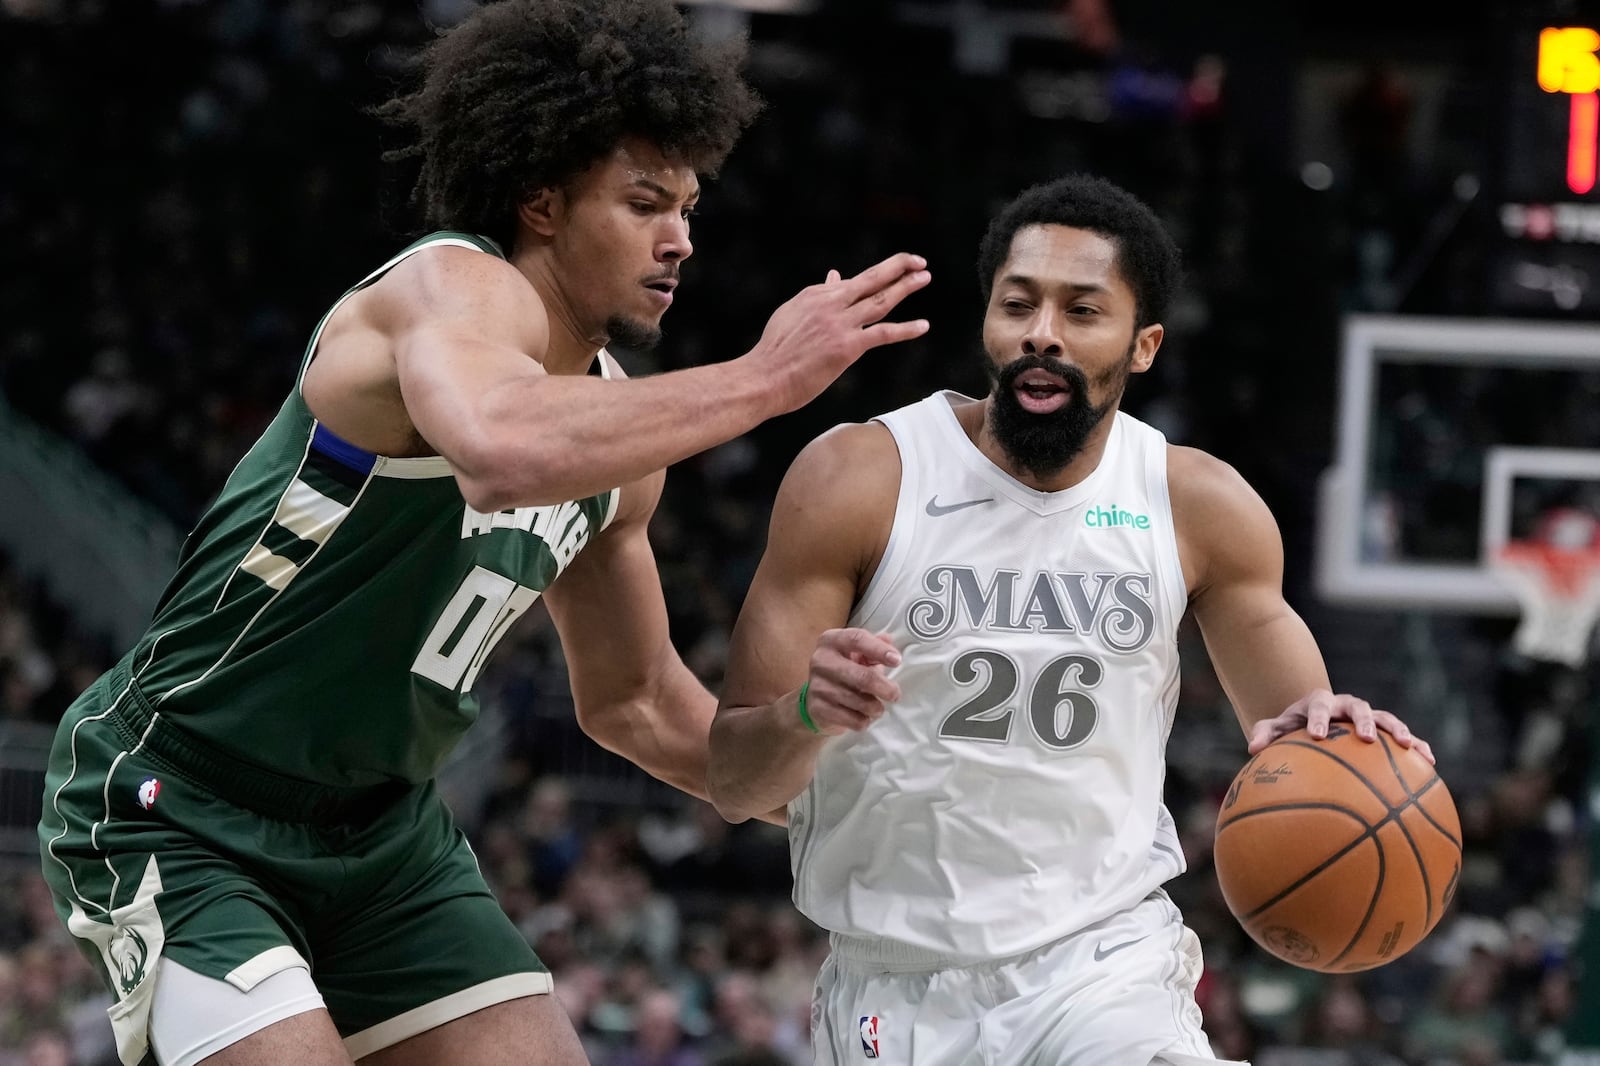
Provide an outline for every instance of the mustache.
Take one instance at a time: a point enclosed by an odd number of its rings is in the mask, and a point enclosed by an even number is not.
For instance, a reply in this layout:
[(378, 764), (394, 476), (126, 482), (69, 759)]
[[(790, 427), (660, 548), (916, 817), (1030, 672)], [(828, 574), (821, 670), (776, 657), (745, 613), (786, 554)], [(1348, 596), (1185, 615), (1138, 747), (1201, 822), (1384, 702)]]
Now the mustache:
[(1089, 384), (1086, 374), (1080, 368), (1060, 360), (1040, 355), (1030, 355), (1019, 358), (1002, 369), (997, 370), (992, 363), (988, 364), (992, 376), (1001, 389), (1011, 389), (1021, 375), (1031, 370), (1042, 370), (1061, 378), (1069, 384), (1075, 394), (1087, 397)]
[(676, 283), (680, 281), (680, 272), (676, 265), (665, 268), (661, 271), (642, 280), (642, 284), (648, 285), (664, 281), (672, 281)]

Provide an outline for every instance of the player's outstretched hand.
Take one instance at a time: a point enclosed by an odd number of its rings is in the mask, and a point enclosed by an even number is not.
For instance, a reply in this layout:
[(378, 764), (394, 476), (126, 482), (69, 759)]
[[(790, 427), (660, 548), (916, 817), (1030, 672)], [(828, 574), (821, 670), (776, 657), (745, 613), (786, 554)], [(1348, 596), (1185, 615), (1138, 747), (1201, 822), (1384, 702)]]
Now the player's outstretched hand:
[(829, 629), (821, 635), (811, 658), (807, 695), (807, 710), (818, 730), (828, 736), (866, 729), (884, 713), (885, 705), (900, 699), (900, 686), (886, 676), (887, 670), (900, 662), (900, 654), (887, 636), (856, 628)]
[(1303, 727), (1315, 739), (1326, 738), (1330, 721), (1351, 721), (1359, 738), (1374, 742), (1379, 729), (1390, 734), (1400, 746), (1414, 748), (1432, 764), (1436, 761), (1428, 743), (1414, 736), (1404, 722), (1388, 711), (1374, 709), (1367, 701), (1348, 694), (1334, 694), (1327, 690), (1316, 690), (1293, 704), (1276, 717), (1258, 722), (1251, 731), (1248, 747), (1250, 755), (1259, 752), (1274, 740)]
[(927, 320), (889, 322), (881, 321), (905, 298), (932, 280), (923, 257), (901, 252), (847, 279), (831, 270), (825, 282), (808, 287), (773, 312), (759, 342), (746, 358), (758, 361), (775, 389), (783, 411), (793, 410), (811, 401), (870, 348), (912, 339), (928, 331)]

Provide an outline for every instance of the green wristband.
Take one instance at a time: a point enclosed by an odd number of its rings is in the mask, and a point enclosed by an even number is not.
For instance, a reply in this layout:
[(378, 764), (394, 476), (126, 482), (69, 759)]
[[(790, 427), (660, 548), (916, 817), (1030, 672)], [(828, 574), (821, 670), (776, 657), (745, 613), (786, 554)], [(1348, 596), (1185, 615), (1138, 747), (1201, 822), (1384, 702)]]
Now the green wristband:
[(809, 680), (800, 687), (798, 701), (798, 712), (801, 720), (808, 730), (814, 734), (821, 734), (821, 731), (813, 721), (807, 709), (807, 696), (809, 688)]

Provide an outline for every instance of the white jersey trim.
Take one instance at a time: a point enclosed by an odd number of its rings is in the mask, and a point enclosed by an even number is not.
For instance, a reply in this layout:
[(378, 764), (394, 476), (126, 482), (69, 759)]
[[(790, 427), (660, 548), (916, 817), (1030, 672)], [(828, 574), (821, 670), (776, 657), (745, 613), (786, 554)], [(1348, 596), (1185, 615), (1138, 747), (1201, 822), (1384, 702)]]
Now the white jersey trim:
[(906, 545), (911, 539), (910, 529), (915, 523), (913, 494), (916, 488), (905, 475), (907, 464), (906, 447), (891, 423), (874, 419), (888, 431), (896, 447), (900, 465), (895, 509), (893, 514), (890, 534), (883, 553), (857, 604), (852, 612), (852, 620), (867, 617), (880, 605), (890, 588), (890, 583), (886, 575), (895, 575)]
[(463, 238), (451, 237), (441, 237), (435, 240), (428, 240), (402, 250), (370, 273), (336, 300), (319, 322), (308, 344), (304, 358), (295, 382), (297, 393), (302, 385), (304, 375), (315, 357), (325, 327), (335, 313), (349, 299), (410, 256), (425, 249), (440, 247), (458, 247), (489, 254), (476, 244)]
[(434, 1028), (497, 1004), (524, 997), (552, 993), (553, 979), (549, 973), (526, 972), (496, 978), (446, 996), (405, 1012), (344, 1039), (345, 1051), (356, 1061)]

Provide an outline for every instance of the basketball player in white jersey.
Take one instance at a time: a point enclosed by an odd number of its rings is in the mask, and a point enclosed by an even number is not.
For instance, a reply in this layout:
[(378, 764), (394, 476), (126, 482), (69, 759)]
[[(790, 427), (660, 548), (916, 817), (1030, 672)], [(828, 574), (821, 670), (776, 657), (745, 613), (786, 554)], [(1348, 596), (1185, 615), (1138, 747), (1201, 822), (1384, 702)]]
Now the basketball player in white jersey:
[(1177, 274), (1177, 251), (1150, 210), (1119, 187), (1075, 176), (1026, 191), (993, 221), (979, 253), (990, 396), (979, 401), (945, 391), (865, 424), (840, 427), (811, 444), (795, 461), (776, 500), (768, 547), (737, 625), (725, 694), (712, 728), (709, 794), (725, 817), (739, 821), (787, 804), (798, 908), (832, 934), (813, 1013), (816, 1062), (832, 1066), (876, 1060), (901, 1066), (1185, 1066), (1215, 1062), (1192, 993), (1202, 965), (1197, 942), (1160, 886), (1185, 869), (1173, 820), (1162, 804), (1164, 753), (1180, 682), (1175, 635), (1185, 610), (1193, 610), (1253, 752), (1303, 724), (1317, 737), (1342, 718), (1370, 741), (1378, 728), (1428, 753), (1399, 720), (1350, 695), (1334, 695), (1315, 640), (1281, 595), (1282, 539), (1261, 499), (1229, 466), (1117, 411), (1129, 375), (1150, 368), (1163, 336), (1160, 319)]

